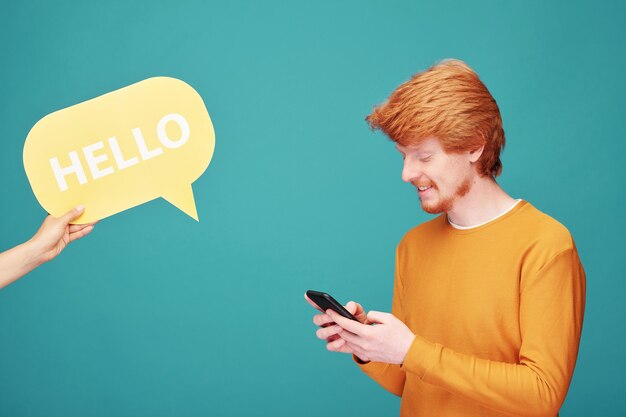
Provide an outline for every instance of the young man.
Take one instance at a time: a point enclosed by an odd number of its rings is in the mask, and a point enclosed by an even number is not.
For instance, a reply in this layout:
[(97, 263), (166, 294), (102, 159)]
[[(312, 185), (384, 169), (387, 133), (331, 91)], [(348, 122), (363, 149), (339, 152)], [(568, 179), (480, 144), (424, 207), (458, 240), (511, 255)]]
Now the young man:
[(585, 299), (585, 275), (572, 238), (566, 228), (525, 201), (512, 199), (494, 180), (503, 170), (499, 155), (506, 142), (497, 103), (475, 73), (463, 61), (447, 60), (419, 73), (395, 90), (388, 100), (366, 118), (373, 128), (380, 129), (394, 141), (404, 160), (402, 179), (415, 186), (423, 209), (441, 215), (409, 231), (397, 247), (394, 292), (391, 314), (373, 311), (366, 314), (359, 304), (351, 302), (346, 306), (362, 323), (348, 320), (330, 310), (314, 316), (314, 323), (322, 327), (316, 335), (326, 341), (328, 350), (353, 354), (363, 371), (388, 390), (402, 398), (401, 416), (449, 417), (536, 416), (556, 416), (565, 398), (575, 366), (581, 332)]

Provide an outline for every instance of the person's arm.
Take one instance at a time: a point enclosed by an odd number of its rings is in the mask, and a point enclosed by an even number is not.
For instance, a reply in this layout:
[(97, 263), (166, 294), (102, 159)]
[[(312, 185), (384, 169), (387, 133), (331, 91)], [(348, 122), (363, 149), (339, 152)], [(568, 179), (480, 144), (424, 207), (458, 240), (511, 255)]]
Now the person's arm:
[[(537, 271), (522, 278), (520, 293), (520, 321), (522, 341), (517, 364), (489, 360), (458, 352), (413, 334), (400, 320), (388, 313), (370, 312), (367, 319), (380, 323), (376, 326), (366, 326), (347, 320), (331, 311), (326, 312), (343, 330), (338, 333), (357, 353), (389, 363), (401, 363), (403, 371), (416, 375), (424, 381), (498, 411), (519, 416), (552, 416), (557, 414), (565, 398), (573, 373), (577, 355), (582, 327), (586, 287), (584, 272), (575, 249), (571, 248), (557, 254)], [(403, 346), (410, 340), (408, 349), (397, 348), (399, 344)]]
[(5, 287), (42, 264), (55, 258), (69, 243), (86, 235), (92, 231), (95, 224), (71, 225), (69, 223), (80, 216), (85, 208), (77, 207), (59, 218), (48, 216), (44, 221), (37, 233), (28, 241), (0, 254), (0, 288)]

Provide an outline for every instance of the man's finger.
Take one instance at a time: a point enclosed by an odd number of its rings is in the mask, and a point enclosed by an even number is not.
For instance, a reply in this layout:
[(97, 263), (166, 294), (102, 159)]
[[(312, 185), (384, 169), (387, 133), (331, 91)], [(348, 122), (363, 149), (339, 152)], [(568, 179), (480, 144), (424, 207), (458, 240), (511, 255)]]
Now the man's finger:
[(345, 308), (352, 314), (355, 315), (357, 311), (357, 305), (354, 301), (350, 301), (346, 304)]
[(316, 335), (319, 339), (326, 340), (330, 337), (334, 335), (337, 335), (341, 330), (340, 326), (334, 325), (335, 326), (324, 327), (326, 328), (321, 328), (316, 331)]
[(333, 321), (339, 325), (343, 328), (353, 333), (358, 335), (362, 335), (363, 333), (369, 329), (369, 327), (360, 323), (360, 322), (349, 319), (342, 316), (330, 309), (325, 312), (333, 319)]
[(333, 322), (332, 318), (326, 314), (318, 314), (313, 317), (313, 323), (319, 326), (323, 326)]
[(346, 342), (341, 339), (337, 339), (336, 341), (332, 341), (331, 344), (327, 344), (327, 349), (336, 352), (350, 354), (355, 354), (355, 352), (351, 346)]
[(385, 323), (388, 319), (390, 314), (388, 313), (375, 311), (372, 311), (368, 312), (367, 317), (370, 322), (381, 324)]
[(354, 354), (355, 352), (354, 347), (352, 346), (347, 342), (345, 342), (342, 347), (341, 346), (340, 352), (350, 354)]
[(360, 347), (363, 342), (364, 338), (344, 329), (340, 328), (341, 329), (338, 333), (340, 337), (348, 342), (353, 345)]
[(340, 351), (341, 347), (344, 346), (346, 342), (342, 339), (340, 338), (326, 344), (327, 348), (327, 349), (331, 351)]

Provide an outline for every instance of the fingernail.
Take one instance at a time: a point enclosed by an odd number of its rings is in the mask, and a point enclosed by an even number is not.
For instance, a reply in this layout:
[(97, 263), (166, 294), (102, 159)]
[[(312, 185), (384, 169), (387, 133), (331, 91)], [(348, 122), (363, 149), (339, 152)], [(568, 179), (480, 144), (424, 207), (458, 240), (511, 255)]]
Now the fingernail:
[(82, 205), (80, 205), (76, 207), (76, 211), (81, 212), (84, 210), (84, 206)]

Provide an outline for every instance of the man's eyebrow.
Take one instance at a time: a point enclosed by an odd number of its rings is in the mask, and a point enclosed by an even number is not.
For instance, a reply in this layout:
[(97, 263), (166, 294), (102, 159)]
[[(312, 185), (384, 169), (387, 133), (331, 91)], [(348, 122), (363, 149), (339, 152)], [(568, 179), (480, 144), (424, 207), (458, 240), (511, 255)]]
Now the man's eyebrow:
[(432, 147), (428, 145), (425, 146), (418, 149), (416, 147), (416, 151), (421, 154), (427, 154), (425, 153), (431, 154), (435, 152), (435, 149)]
[[(434, 150), (428, 147), (420, 148), (422, 147), (412, 147), (408, 149), (407, 148), (407, 152), (416, 152), (421, 155), (424, 154), (430, 154), (434, 153)], [(406, 153), (397, 146), (395, 146), (396, 150), (402, 154)]]

